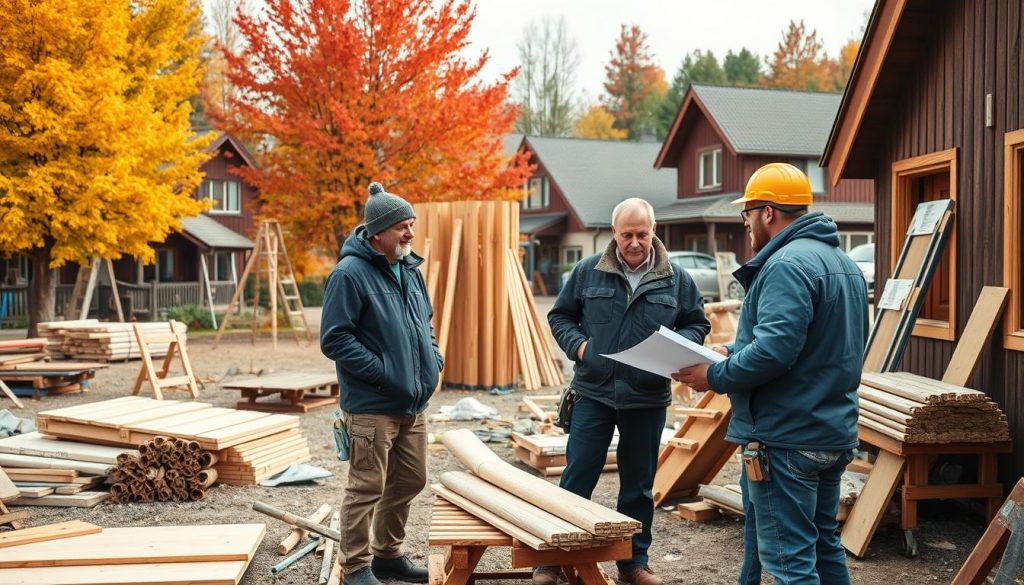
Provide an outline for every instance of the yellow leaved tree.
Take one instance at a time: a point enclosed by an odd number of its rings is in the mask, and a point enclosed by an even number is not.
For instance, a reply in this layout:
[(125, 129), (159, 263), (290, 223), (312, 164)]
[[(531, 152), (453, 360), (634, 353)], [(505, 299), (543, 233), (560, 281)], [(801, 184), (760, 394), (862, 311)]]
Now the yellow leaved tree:
[(151, 263), (154, 253), (149, 244), (162, 241), (180, 226), (179, 219), (202, 212), (205, 205), (190, 196), (202, 177), (198, 167), (206, 158), (207, 140), (195, 138), (189, 125), (190, 97), (196, 93), (201, 74), (199, 52), (202, 42), (198, 4), (193, 0), (137, 0), (131, 3), (102, 0), (0, 0), (0, 155), (0, 254), (26, 254), (31, 260), (33, 273), (30, 288), (30, 336), (38, 322), (53, 319), (55, 282), (52, 269), (69, 262), (85, 262), (96, 256), (115, 259), (127, 253)]

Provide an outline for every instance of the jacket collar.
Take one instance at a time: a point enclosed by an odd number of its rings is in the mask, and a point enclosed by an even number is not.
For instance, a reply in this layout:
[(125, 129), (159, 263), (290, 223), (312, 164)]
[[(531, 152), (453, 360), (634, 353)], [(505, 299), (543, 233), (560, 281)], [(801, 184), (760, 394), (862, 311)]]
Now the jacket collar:
[(820, 221), (825, 215), (821, 212), (810, 212), (798, 218), (769, 241), (753, 258), (733, 272), (733, 275), (745, 289), (749, 290), (751, 284), (757, 274), (771, 256), (778, 252), (781, 248), (795, 239), (799, 239), (801, 230), (810, 223)]
[[(658, 237), (654, 236), (652, 242), (652, 249), (654, 256), (653, 267), (648, 276), (652, 274), (656, 278), (661, 278), (673, 275), (671, 262), (669, 262), (667, 250)], [(616, 254), (617, 247), (617, 243), (613, 238), (604, 251), (600, 260), (595, 266), (594, 269), (626, 277)], [(645, 281), (649, 279), (646, 276)]]

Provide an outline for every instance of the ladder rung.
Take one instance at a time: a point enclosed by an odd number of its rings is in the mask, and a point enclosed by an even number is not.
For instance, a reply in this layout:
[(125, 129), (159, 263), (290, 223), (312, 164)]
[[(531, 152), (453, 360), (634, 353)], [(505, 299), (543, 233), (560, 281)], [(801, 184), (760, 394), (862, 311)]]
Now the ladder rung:
[(717, 410), (696, 408), (676, 407), (674, 410), (675, 414), (698, 418), (706, 418), (714, 420), (719, 420), (722, 416), (722, 412)]
[(298, 295), (285, 295), (281, 298), (288, 300), (297, 300), (301, 297)]
[(304, 312), (297, 310), (293, 310), (295, 311), (288, 311), (287, 314), (291, 316), (302, 316)]
[(175, 386), (183, 386), (190, 385), (191, 381), (190, 377), (186, 375), (176, 377), (168, 378), (164, 378), (159, 380), (159, 386), (163, 388)]
[(700, 442), (693, 440), (673, 437), (673, 438), (668, 439), (667, 443), (672, 446), (683, 450), (694, 451), (698, 448)]

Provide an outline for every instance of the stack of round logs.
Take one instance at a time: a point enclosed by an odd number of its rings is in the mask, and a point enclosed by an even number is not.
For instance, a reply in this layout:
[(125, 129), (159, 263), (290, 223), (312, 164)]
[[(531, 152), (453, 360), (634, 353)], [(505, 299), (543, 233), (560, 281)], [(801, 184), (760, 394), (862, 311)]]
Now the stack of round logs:
[(113, 473), (114, 483), (111, 488), (112, 500), (118, 503), (164, 501), (197, 501), (205, 498), (206, 490), (217, 480), (217, 471), (211, 467), (217, 462), (216, 454), (203, 450), (198, 442), (166, 437), (157, 437), (138, 446), (139, 456), (121, 453), (117, 458), (117, 466)]

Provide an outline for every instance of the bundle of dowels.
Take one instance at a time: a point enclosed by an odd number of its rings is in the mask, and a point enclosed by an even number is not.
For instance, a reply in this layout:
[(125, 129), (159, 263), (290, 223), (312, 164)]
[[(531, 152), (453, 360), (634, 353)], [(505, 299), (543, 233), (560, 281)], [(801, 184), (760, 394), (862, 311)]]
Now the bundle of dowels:
[(217, 471), (211, 467), (217, 462), (217, 455), (202, 449), (198, 442), (159, 436), (138, 446), (139, 455), (125, 453), (118, 456), (117, 467), (113, 473), (114, 484), (111, 488), (112, 499), (117, 503), (163, 501), (197, 501), (204, 498), (207, 490), (217, 479)]
[(864, 373), (858, 393), (860, 401), (860, 413), (859, 424), (898, 441), (909, 443), (999, 442), (1010, 440), (1007, 419), (995, 402), (982, 392), (907, 373)]

